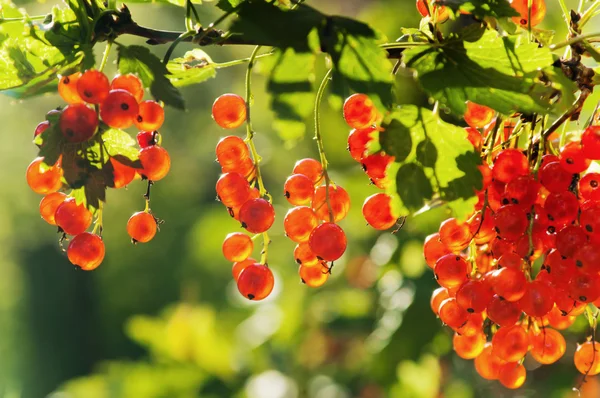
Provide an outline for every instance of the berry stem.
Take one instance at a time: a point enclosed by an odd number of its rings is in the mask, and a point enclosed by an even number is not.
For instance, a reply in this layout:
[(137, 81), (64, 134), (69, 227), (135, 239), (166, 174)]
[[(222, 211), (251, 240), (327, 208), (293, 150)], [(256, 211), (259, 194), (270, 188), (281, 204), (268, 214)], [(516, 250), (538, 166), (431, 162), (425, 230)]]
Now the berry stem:
[(582, 35), (577, 36), (559, 43), (549, 46), (550, 50), (556, 50), (579, 42), (584, 41), (591, 38), (600, 37), (600, 32), (593, 32), (595, 33), (590, 33)]
[(200, 24), (200, 19), (198, 14), (194, 6), (191, 1), (192, 0), (186, 0), (186, 10), (185, 25), (187, 30), (189, 31), (194, 29), (194, 23), (192, 20), (192, 14), (197, 24)]
[(188, 30), (188, 31), (181, 34), (178, 38), (173, 41), (167, 50), (163, 59), (163, 64), (165, 64), (166, 65), (169, 61), (171, 57), (173, 52), (179, 43), (185, 39), (193, 36), (197, 33), (193, 30)]
[(102, 72), (104, 69), (107, 63), (111, 47), (112, 47), (112, 41), (108, 41), (106, 45), (102, 60), (98, 70)]
[[(250, 62), (250, 58), (248, 57), (249, 58), (244, 58), (230, 61), (221, 63), (213, 63), (213, 67), (216, 69), (220, 69), (243, 64)], [(258, 59), (270, 56), (274, 54), (274, 52), (268, 52), (270, 53), (261, 54), (256, 56), (255, 59)]]
[(146, 193), (142, 196), (144, 197), (146, 202), (145, 207), (145, 212), (149, 212), (150, 208), (150, 200), (151, 186), (153, 185), (153, 181), (149, 180), (148, 179), (147, 189)]
[(330, 201), (329, 188), (331, 181), (327, 171), (328, 167), (328, 162), (326, 158), (323, 141), (320, 130), (320, 109), (321, 101), (325, 91), (325, 89), (331, 77), (333, 69), (329, 69), (325, 75), (319, 87), (316, 95), (314, 116), (315, 122), (315, 133), (314, 140), (316, 140), (322, 166), (323, 174), (325, 181), (325, 196), (329, 214), (330, 222), (334, 222), (334, 217)]
[(564, 0), (558, 0), (561, 10), (563, 14), (564, 19), (567, 26), (567, 29), (570, 29), (570, 14), (568, 9), (566, 5)]
[(98, 234), (96, 235), (102, 236), (103, 226), (103, 207), (104, 203), (101, 201), (99, 201), (99, 206), (96, 213), (96, 218), (92, 232), (94, 234)]

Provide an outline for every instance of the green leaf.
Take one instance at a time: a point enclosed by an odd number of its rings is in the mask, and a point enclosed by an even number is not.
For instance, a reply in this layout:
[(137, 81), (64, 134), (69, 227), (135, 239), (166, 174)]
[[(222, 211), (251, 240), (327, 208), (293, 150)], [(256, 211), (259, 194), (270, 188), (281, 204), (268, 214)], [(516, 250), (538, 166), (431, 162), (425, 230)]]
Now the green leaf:
[(169, 72), (160, 59), (150, 52), (148, 48), (140, 46), (135, 45), (131, 46), (118, 46), (118, 67), (121, 74), (132, 73), (138, 75), (146, 87), (149, 87), (152, 94), (156, 100), (162, 101), (167, 105), (180, 109), (185, 109), (184, 99), (179, 91), (171, 82), (168, 78)]
[(58, 125), (58, 120), (54, 122), (50, 121), (50, 126), (41, 134), (34, 138), (34, 143), (40, 148), (38, 156), (44, 157), (44, 163), (48, 165), (52, 165), (56, 163), (62, 152), (64, 147), (67, 143)]
[(511, 114), (515, 112), (529, 113), (536, 112), (544, 114), (564, 109), (571, 104), (563, 100), (554, 103), (556, 94), (561, 94), (563, 98), (571, 93), (562, 82), (546, 81), (545, 71), (550, 70), (554, 61), (551, 52), (546, 48), (539, 48), (536, 43), (529, 43), (525, 37), (501, 37), (498, 32), (469, 27), (464, 30), (461, 36), (450, 40), (438, 46), (427, 47), (423, 46), (407, 49), (404, 53), (404, 60), (407, 66), (416, 70), (419, 83), (427, 93), (458, 115), (464, 115), (467, 100), (488, 106), (504, 114)]
[(230, 12), (234, 10), (237, 6), (243, 2), (245, 0), (219, 0), (216, 5), (218, 8), (226, 12)]
[(176, 58), (168, 62), (167, 69), (170, 73), (167, 77), (175, 87), (180, 87), (200, 83), (216, 76), (216, 71), (212, 59), (203, 51), (199, 49), (195, 49), (185, 53), (183, 57)]
[(313, 90), (315, 55), (308, 53), (296, 53), (292, 48), (285, 50), (276, 50), (274, 55), (260, 61), (260, 71), (268, 76), (267, 90), (271, 95), (271, 108), (275, 114), (275, 118), (273, 122), (273, 127), (285, 141), (291, 144), (304, 136), (306, 128), (306, 119), (313, 113), (315, 95)]
[(110, 128), (102, 133), (100, 136), (101, 143), (104, 147), (110, 157), (116, 158), (116, 160), (130, 167), (141, 168), (141, 164), (139, 160), (139, 151), (136, 146), (137, 144), (136, 140), (131, 137), (127, 132), (118, 129)]
[[(441, 198), (454, 210), (456, 217), (464, 218), (473, 211), (473, 207), (477, 200), (474, 190), (482, 188), (482, 177), (478, 167), (481, 163), (480, 157), (474, 150), (467, 138), (467, 134), (463, 128), (446, 123), (429, 110), (413, 106), (403, 106), (387, 116), (381, 126), (383, 130), (380, 134), (380, 142), (383, 149), (390, 154), (402, 154), (394, 160), (398, 166), (390, 168), (392, 184), (389, 189), (391, 193), (397, 193), (401, 201), (400, 212), (405, 214), (419, 210), (433, 198), (433, 192), (439, 192)], [(395, 177), (392, 176), (397, 169)]]
[[(158, 4), (168, 4), (177, 6), (181, 7), (185, 7), (186, 5), (186, 0), (128, 0), (128, 3), (140, 3), (151, 4), (149, 3)], [(202, 0), (192, 0), (190, 1), (194, 4), (202, 4)]]
[(508, 0), (439, 0), (438, 3), (447, 6), (453, 10), (467, 12), (479, 19), (482, 19), (486, 17), (501, 18), (519, 16), (519, 13), (511, 7)]

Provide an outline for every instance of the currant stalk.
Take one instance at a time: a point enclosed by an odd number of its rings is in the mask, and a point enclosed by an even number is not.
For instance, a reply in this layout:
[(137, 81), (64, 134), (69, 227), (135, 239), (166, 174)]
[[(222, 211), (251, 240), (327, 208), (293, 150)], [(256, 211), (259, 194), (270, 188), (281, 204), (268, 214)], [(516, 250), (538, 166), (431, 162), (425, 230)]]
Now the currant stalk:
[(334, 216), (330, 201), (329, 188), (332, 183), (327, 170), (328, 168), (328, 162), (326, 158), (323, 142), (320, 130), (320, 109), (321, 101), (325, 91), (325, 89), (330, 79), (332, 73), (332, 69), (329, 69), (325, 75), (320, 85), (316, 95), (315, 104), (314, 121), (315, 119), (315, 133), (314, 140), (316, 140), (322, 166), (322, 171), (325, 182), (326, 203), (328, 208), (330, 222), (334, 222)]

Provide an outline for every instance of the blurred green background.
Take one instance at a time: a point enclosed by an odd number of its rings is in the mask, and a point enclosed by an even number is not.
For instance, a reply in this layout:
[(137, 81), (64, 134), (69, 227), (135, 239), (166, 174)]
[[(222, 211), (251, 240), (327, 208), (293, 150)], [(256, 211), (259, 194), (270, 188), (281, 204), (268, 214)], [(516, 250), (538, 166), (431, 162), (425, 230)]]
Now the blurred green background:
[[(143, 209), (144, 184), (136, 181), (127, 189), (109, 192), (105, 213), (104, 236), (107, 258), (97, 271), (86, 273), (71, 266), (58, 244), (58, 234), (38, 217), (39, 197), (28, 189), (23, 172), (37, 152), (31, 141), (33, 130), (48, 110), (63, 104), (57, 94), (22, 102), (0, 96), (0, 164), (2, 187), (0, 194), (0, 397), (109, 398), (127, 397), (370, 398), (570, 397), (579, 380), (571, 361), (576, 341), (581, 341), (588, 325), (583, 320), (566, 332), (569, 339), (567, 355), (557, 364), (538, 369), (527, 359), (528, 379), (523, 389), (513, 392), (477, 376), (472, 363), (456, 357), (451, 350), (451, 332), (442, 327), (429, 308), (429, 297), (436, 284), (422, 258), (421, 242), (448, 214), (441, 208), (410, 219), (397, 235), (376, 233), (364, 224), (360, 210), (363, 199), (376, 191), (345, 149), (348, 131), (337, 108), (324, 104), (323, 133), (334, 180), (350, 192), (354, 206), (348, 218), (341, 223), (352, 243), (325, 286), (314, 291), (300, 283), (292, 253), (294, 245), (283, 236), (281, 221), (289, 206), (281, 193), (283, 182), (298, 158), (317, 155), (309, 120), (306, 138), (293, 147), (285, 146), (271, 127), (272, 117), (262, 75), (254, 75), (255, 101), (253, 119), (267, 187), (274, 194), (277, 216), (268, 259), (277, 279), (274, 293), (261, 303), (248, 302), (239, 295), (230, 274), (231, 265), (221, 256), (221, 242), (227, 233), (241, 229), (215, 199), (214, 185), (220, 172), (214, 160), (214, 145), (225, 134), (210, 118), (210, 106), (218, 95), (228, 92), (243, 93), (244, 65), (219, 70), (215, 79), (183, 90), (189, 109), (184, 113), (167, 108), (167, 120), (161, 132), (172, 159), (171, 174), (152, 189), (152, 210), (165, 221), (152, 243), (132, 246), (124, 228), (131, 213)], [(420, 19), (412, 0), (333, 0), (308, 2), (323, 11), (362, 19), (383, 32), (391, 42), (399, 36), (401, 27), (417, 27)], [(138, 23), (157, 28), (181, 30), (184, 10), (171, 6), (130, 4), (131, 12)], [(408, 75), (399, 74), (398, 102), (428, 104)], [(249, 56), (251, 48), (206, 48), (215, 63)], [(557, 0), (548, 0), (549, 14), (542, 28), (556, 29), (559, 39), (566, 35)], [(206, 25), (220, 14), (212, 2), (197, 7)], [(598, 382), (592, 377), (584, 388), (584, 397), (600, 397)], [(47, 12), (53, 4), (21, 3), (33, 15)], [(120, 42), (144, 44), (141, 39), (122, 37)], [(186, 44), (177, 47), (176, 56), (193, 47)], [(167, 47), (158, 45), (154, 50), (161, 57)], [(106, 72), (115, 73), (114, 55)]]

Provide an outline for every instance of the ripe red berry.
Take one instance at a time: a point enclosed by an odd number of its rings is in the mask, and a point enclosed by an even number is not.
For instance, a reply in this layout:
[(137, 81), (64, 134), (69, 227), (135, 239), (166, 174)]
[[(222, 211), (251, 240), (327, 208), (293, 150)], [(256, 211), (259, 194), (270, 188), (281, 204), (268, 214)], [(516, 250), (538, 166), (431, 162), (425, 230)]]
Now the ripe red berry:
[(82, 270), (90, 271), (98, 267), (103, 261), (105, 254), (105, 247), (101, 238), (97, 235), (88, 232), (84, 232), (72, 238), (67, 250), (67, 255), (70, 262), (75, 265), (79, 266)]
[(155, 145), (140, 149), (139, 157), (142, 167), (141, 173), (148, 179), (152, 181), (157, 181), (163, 179), (169, 172), (171, 163), (169, 154), (164, 148)]
[(525, 264), (523, 258), (516, 253), (512, 252), (509, 252), (504, 254), (499, 258), (497, 263), (499, 268), (510, 268), (518, 271), (522, 271)]
[(466, 105), (467, 109), (464, 115), (465, 122), (472, 128), (482, 128), (489, 124), (492, 120), (494, 116), (494, 110), (486, 106), (467, 101)]
[(571, 184), (573, 174), (564, 169), (559, 161), (551, 162), (541, 167), (539, 174), (540, 183), (551, 192), (563, 192), (568, 190)]
[(63, 172), (59, 160), (55, 165), (47, 167), (43, 164), (44, 158), (42, 157), (38, 157), (31, 162), (26, 171), (26, 179), (29, 186), (35, 193), (42, 194), (46, 194), (58, 191), (62, 186), (61, 177), (62, 179)]
[(144, 89), (143, 85), (141, 81), (136, 75), (130, 74), (125, 74), (123, 75), (118, 75), (114, 77), (110, 85), (110, 89), (113, 90), (121, 89), (128, 92), (135, 98), (138, 103), (142, 101), (144, 94)]
[(333, 223), (323, 223), (315, 228), (312, 232), (309, 238), (309, 244), (310, 248), (317, 257), (326, 261), (334, 261), (340, 258), (346, 250), (347, 244), (346, 236), (341, 227)]
[(590, 274), (594, 274), (600, 272), (600, 248), (597, 244), (587, 243), (583, 243), (580, 247), (576, 248), (572, 257), (579, 271)]
[(245, 268), (256, 263), (256, 260), (252, 258), (248, 258), (242, 261), (235, 262), (232, 267), (232, 273), (233, 279), (237, 282), (239, 278), (239, 276)]
[(469, 280), (461, 285), (456, 294), (457, 303), (469, 313), (480, 313), (486, 309), (493, 296), (493, 293), (486, 282), (480, 279), (481, 280)]
[(508, 182), (505, 187), (503, 203), (504, 205), (509, 204), (515, 204), (527, 211), (531, 208), (536, 201), (539, 190), (541, 187), (540, 183), (535, 180), (533, 176), (529, 175), (520, 176)]
[(510, 241), (516, 241), (525, 233), (529, 224), (526, 213), (522, 209), (522, 208), (516, 205), (506, 205), (497, 210), (494, 217), (495, 225), (495, 230), (501, 238)]
[(299, 275), (301, 279), (302, 283), (310, 287), (315, 288), (322, 286), (328, 279), (329, 273), (327, 267), (320, 265), (309, 267), (301, 265), (299, 268)]
[(159, 136), (158, 132), (154, 131), (143, 131), (138, 133), (136, 137), (140, 148), (145, 148), (149, 146), (156, 145), (158, 140)]
[(266, 266), (261, 264), (256, 263), (246, 267), (239, 275), (237, 282), (237, 286), (239, 291), (242, 295), (250, 300), (254, 300), (257, 301), (262, 300), (268, 296), (272, 291), (274, 286), (274, 278), (270, 269)]
[(226, 173), (221, 175), (216, 184), (216, 191), (219, 198), (224, 205), (228, 207), (237, 207), (243, 205), (248, 199), (250, 195), (250, 186), (247, 180), (241, 175), (237, 173)]
[(566, 342), (562, 334), (554, 329), (544, 328), (538, 333), (530, 333), (531, 349), (530, 353), (535, 360), (541, 364), (548, 365), (556, 362), (563, 356), (566, 350)]
[(537, 279), (526, 285), (525, 293), (518, 304), (524, 313), (532, 317), (542, 317), (548, 314), (552, 309), (554, 305), (554, 301), (555, 293), (553, 287), (546, 281)]
[(275, 212), (273, 207), (270, 202), (261, 198), (256, 199), (251, 199), (245, 202), (240, 209), (239, 214), (239, 220), (244, 228), (250, 232), (255, 233), (261, 233), (267, 231), (273, 224), (275, 217)]
[(382, 193), (378, 193), (366, 198), (362, 208), (363, 216), (369, 225), (378, 230), (386, 230), (392, 227), (397, 223), (398, 217), (394, 212), (392, 206), (392, 196)]
[(110, 158), (110, 162), (113, 170), (112, 171), (113, 175), (112, 182), (112, 187), (116, 189), (124, 187), (131, 183), (135, 177), (136, 171), (134, 168), (127, 166), (119, 162), (114, 158)]
[(572, 223), (576, 219), (579, 212), (579, 203), (576, 196), (572, 193), (566, 190), (565, 192), (553, 193), (548, 196), (545, 202), (544, 208), (547, 213), (547, 218), (555, 225), (563, 225)]
[(95, 111), (84, 104), (71, 104), (64, 109), (60, 117), (59, 124), (61, 131), (67, 140), (68, 142), (75, 143), (83, 142), (88, 140), (93, 136), (97, 129), (98, 125), (98, 117)]
[(234, 94), (223, 94), (216, 99), (212, 107), (212, 116), (216, 123), (223, 128), (230, 129), (236, 128), (242, 125), (246, 119), (246, 105), (245, 101), (241, 96)]
[(437, 316), (439, 312), (439, 308), (442, 302), (448, 298), (450, 298), (450, 294), (448, 290), (449, 289), (442, 287), (439, 288), (435, 289), (432, 294), (430, 301), (430, 305), (432, 310)]
[(77, 72), (67, 76), (61, 76), (58, 85), (58, 92), (62, 99), (69, 104), (83, 103), (83, 100), (79, 94), (77, 88), (77, 83), (81, 76), (81, 72)]
[(500, 368), (506, 363), (496, 356), (492, 354), (493, 347), (491, 342), (485, 343), (485, 345), (483, 350), (480, 355), (475, 358), (474, 362), (475, 368), (478, 374), (483, 378), (489, 380), (495, 380), (499, 378), (500, 372)]
[(290, 204), (298, 206), (299, 205), (305, 205), (311, 202), (314, 192), (314, 186), (312, 181), (306, 176), (302, 174), (293, 174), (285, 180), (284, 189), (284, 194)]
[(496, 295), (492, 299), (488, 305), (487, 310), (487, 314), (490, 320), (503, 327), (514, 325), (519, 319), (522, 313), (520, 309), (517, 305), (517, 303), (507, 301)]
[(158, 130), (162, 125), (164, 121), (165, 116), (163, 107), (158, 103), (154, 101), (149, 100), (139, 103), (138, 115), (134, 119), (134, 123), (137, 128), (142, 131), (151, 131)]
[(519, 176), (525, 175), (529, 175), (529, 165), (526, 157), (520, 150), (509, 148), (501, 151), (496, 157), (492, 171), (493, 178), (498, 181), (506, 183)]
[(50, 127), (50, 122), (48, 121), (43, 121), (37, 125), (34, 131), (34, 138), (41, 134), (45, 131)]
[(227, 136), (219, 140), (215, 149), (218, 163), (220, 164), (222, 168), (231, 170), (239, 167), (246, 160), (250, 158), (250, 152), (248, 147), (244, 140), (236, 136)]
[(575, 366), (579, 372), (585, 375), (592, 376), (596, 375), (600, 373), (600, 343), (593, 340), (592, 341), (588, 341), (578, 346), (574, 355), (574, 362)]
[(249, 258), (252, 253), (254, 247), (252, 239), (247, 234), (241, 233), (229, 233), (226, 237), (222, 245), (222, 251), (225, 258), (230, 261), (235, 262), (240, 262)]
[(510, 362), (500, 366), (498, 375), (498, 379), (503, 386), (509, 389), (517, 389), (521, 387), (524, 383), (526, 379), (526, 371), (525, 367), (521, 364), (516, 362)]
[(492, 272), (490, 276), (489, 282), (492, 286), (495, 293), (500, 297), (511, 302), (515, 302), (522, 298), (525, 293), (527, 285), (527, 281), (522, 271), (511, 268), (502, 268)]
[(424, 254), (425, 259), (428, 266), (433, 269), (435, 265), (439, 258), (446, 254), (450, 254), (452, 252), (441, 242), (439, 233), (435, 233), (428, 236), (425, 240), (423, 248)]
[(500, 328), (493, 337), (492, 342), (493, 349), (492, 353), (501, 359), (510, 362), (516, 362), (522, 359), (528, 351), (529, 347), (529, 340), (526, 330), (520, 325), (514, 325)]
[[(531, 14), (529, 13), (528, 0), (511, 0), (510, 3), (511, 7), (517, 11), (521, 15), (512, 18), (515, 23), (525, 27), (531, 26), (535, 26), (542, 22), (546, 14), (546, 9), (545, 0), (531, 0)], [(531, 21), (529, 21), (529, 15), (531, 15)]]
[(296, 262), (300, 265), (307, 267), (313, 267), (319, 264), (319, 261), (317, 257), (310, 248), (309, 244), (307, 242), (303, 243), (300, 243), (295, 247), (294, 252), (294, 257)]
[(479, 355), (483, 351), (486, 341), (486, 336), (482, 333), (477, 333), (472, 336), (467, 336), (455, 333), (453, 337), (453, 347), (458, 356), (464, 359), (473, 359)]
[(127, 231), (129, 235), (134, 243), (140, 242), (141, 243), (146, 243), (153, 239), (157, 231), (157, 221), (152, 214), (142, 211), (133, 214), (127, 222)]
[(582, 198), (587, 200), (600, 201), (600, 173), (589, 173), (581, 177), (579, 184), (579, 192)]
[(306, 176), (312, 181), (313, 185), (317, 185), (319, 183), (323, 180), (323, 171), (322, 166), (320, 162), (314, 159), (310, 158), (306, 158), (297, 161), (293, 169), (293, 174), (301, 174)]
[(441, 257), (436, 263), (434, 269), (434, 274), (437, 281), (441, 286), (448, 288), (453, 288), (462, 285), (467, 279), (468, 264), (465, 259), (458, 255), (454, 254), (448, 254)]
[(582, 209), (580, 216), (580, 224), (585, 230), (589, 235), (600, 234), (600, 203), (590, 202), (591, 203), (584, 202), (581, 207)]
[(448, 298), (441, 303), (438, 311), (440, 319), (443, 323), (454, 329), (458, 329), (466, 323), (468, 319), (468, 312), (460, 306), (457, 302), (455, 298)]
[(586, 244), (588, 240), (588, 237), (585, 231), (581, 226), (569, 225), (561, 229), (557, 234), (555, 244), (558, 251), (565, 257), (572, 257), (576, 251)]
[(362, 129), (370, 127), (377, 120), (378, 113), (371, 99), (366, 94), (356, 94), (349, 96), (345, 101), (343, 107), (343, 115), (346, 122), (351, 128)]
[(575, 174), (581, 173), (585, 171), (589, 166), (591, 162), (584, 154), (583, 149), (580, 142), (570, 142), (562, 148), (561, 152), (559, 156), (560, 162), (562, 167), (570, 173)]
[(55, 216), (56, 210), (60, 204), (61, 204), (66, 200), (67, 196), (66, 194), (59, 192), (54, 192), (46, 195), (41, 201), (39, 207), (40, 215), (48, 224), (52, 225), (56, 225)]
[(83, 73), (77, 82), (77, 90), (80, 96), (85, 102), (93, 104), (100, 104), (105, 100), (108, 95), (110, 87), (109, 81), (105, 74), (100, 71), (90, 69)]
[(329, 202), (331, 209), (333, 220), (330, 219), (329, 208), (327, 204), (327, 193), (326, 186), (324, 185), (316, 188), (312, 201), (312, 206), (318, 218), (323, 221), (339, 222), (346, 217), (350, 208), (350, 197), (346, 190), (340, 186), (335, 186), (329, 185), (328, 190)]
[(67, 235), (77, 235), (81, 234), (87, 230), (91, 224), (93, 217), (91, 212), (81, 204), (77, 204), (74, 198), (67, 198), (64, 202), (57, 207), (55, 214), (55, 222)]
[(587, 159), (596, 160), (600, 160), (600, 126), (589, 126), (583, 133), (581, 137), (581, 142), (583, 150), (583, 154)]
[(444, 221), (440, 226), (439, 233), (441, 242), (450, 250), (453, 252), (459, 252), (465, 249), (469, 244), (472, 238), (472, 236), (468, 224), (460, 222), (454, 218), (451, 218)]
[(471, 127), (464, 128), (467, 133), (467, 138), (471, 144), (472, 144), (475, 149), (480, 150), (482, 145), (482, 136), (480, 132), (475, 128)]
[(119, 129), (124, 129), (129, 127), (133, 124), (134, 120), (138, 113), (139, 106), (134, 96), (127, 91), (120, 89), (115, 90), (111, 90), (105, 100), (101, 103), (100, 110), (100, 115), (102, 119), (108, 126)]
[(310, 207), (300, 206), (289, 210), (284, 219), (284, 229), (287, 237), (295, 242), (300, 243), (307, 242), (313, 229), (318, 225), (319, 221), (314, 211)]
[(376, 130), (372, 127), (368, 127), (363, 129), (353, 129), (350, 133), (348, 137), (348, 149), (353, 159), (358, 162), (361, 162), (364, 157), (366, 156), (368, 144), (373, 140), (373, 134)]
[(394, 161), (394, 157), (381, 152), (375, 154), (364, 157), (361, 161), (363, 169), (370, 178), (374, 180), (382, 179), (386, 177), (386, 172), (389, 165)]
[(581, 273), (574, 276), (570, 281), (568, 287), (568, 291), (571, 298), (582, 303), (589, 303), (594, 301), (600, 297), (600, 277), (597, 273), (593, 274), (587, 274)]

